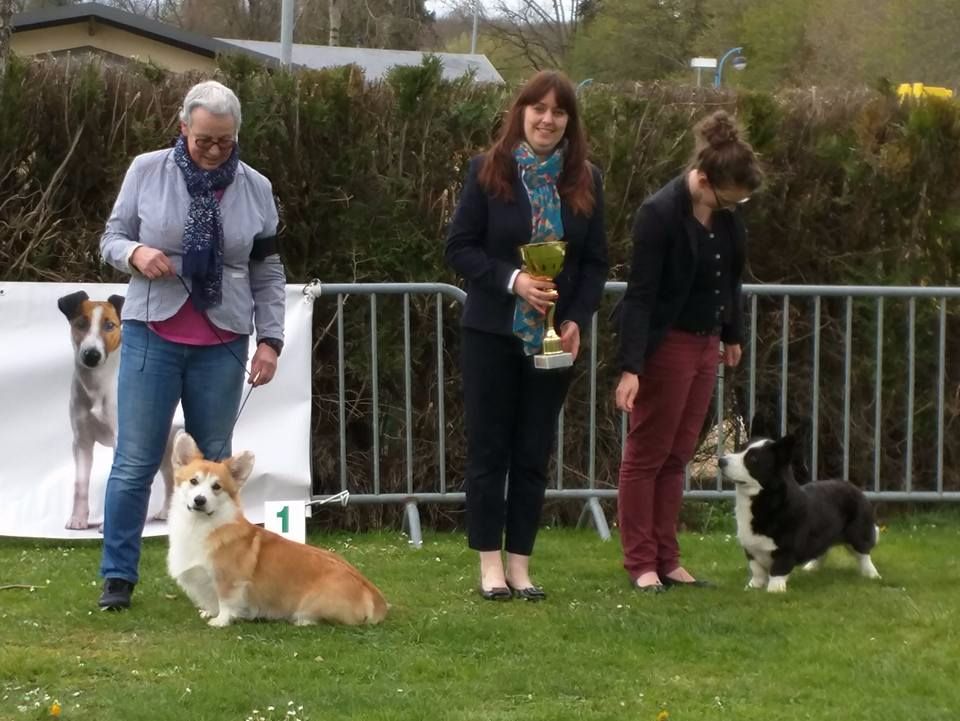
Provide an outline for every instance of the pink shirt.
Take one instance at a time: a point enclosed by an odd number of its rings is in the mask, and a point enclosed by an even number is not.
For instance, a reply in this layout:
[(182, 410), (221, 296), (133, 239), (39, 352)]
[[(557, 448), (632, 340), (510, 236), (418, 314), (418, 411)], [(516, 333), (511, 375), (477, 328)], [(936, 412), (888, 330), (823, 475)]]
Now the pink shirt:
[(197, 310), (188, 298), (177, 312), (168, 319), (161, 321), (150, 321), (149, 328), (166, 340), (187, 345), (202, 346), (216, 345), (229, 342), (237, 338), (238, 334), (218, 328), (214, 329), (211, 321)]
[[(214, 329), (212, 322), (195, 308), (189, 297), (176, 313), (169, 318), (161, 321), (152, 321), (148, 324), (150, 329), (158, 335), (168, 341), (189, 345), (200, 346), (207, 346), (230, 342), (238, 338), (238, 334), (218, 328)], [(224, 190), (216, 191), (217, 200), (221, 200)]]

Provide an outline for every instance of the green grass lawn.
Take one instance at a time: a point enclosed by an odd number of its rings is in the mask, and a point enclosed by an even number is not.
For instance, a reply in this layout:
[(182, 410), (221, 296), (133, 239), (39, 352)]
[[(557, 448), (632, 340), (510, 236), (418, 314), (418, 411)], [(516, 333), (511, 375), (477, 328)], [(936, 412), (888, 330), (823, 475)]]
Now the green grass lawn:
[(766, 721), (802, 719), (929, 721), (960, 718), (958, 583), (960, 514), (947, 512), (900, 518), (887, 528), (873, 557), (884, 581), (872, 582), (858, 577), (851, 558), (838, 549), (816, 575), (794, 572), (787, 595), (742, 590), (748, 574), (735, 538), (722, 531), (682, 536), (687, 568), (720, 584), (716, 590), (680, 589), (656, 597), (632, 593), (620, 566), (618, 541), (603, 543), (590, 531), (545, 529), (538, 542), (534, 576), (550, 594), (547, 603), (489, 603), (476, 596), (476, 562), (460, 534), (427, 535), (423, 549), (412, 551), (398, 533), (312, 537), (313, 542), (341, 552), (379, 585), (394, 606), (384, 625), (362, 629), (245, 622), (223, 629), (208, 628), (165, 572), (165, 540), (147, 541), (133, 610), (120, 614), (98, 612), (97, 545), (0, 539), (0, 584), (36, 584), (36, 590), (0, 590), (0, 719), (47, 719), (53, 699), (62, 705), (61, 719), (133, 720), (394, 719), (634, 719), (653, 721), (665, 709), (671, 721), (726, 719)]

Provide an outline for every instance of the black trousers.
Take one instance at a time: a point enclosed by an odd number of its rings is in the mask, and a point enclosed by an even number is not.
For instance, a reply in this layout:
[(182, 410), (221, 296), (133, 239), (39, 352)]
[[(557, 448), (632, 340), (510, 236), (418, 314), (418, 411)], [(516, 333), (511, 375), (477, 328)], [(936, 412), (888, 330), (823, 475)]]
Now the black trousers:
[[(516, 337), (492, 334), (463, 327), (461, 338), (461, 366), (464, 395), (467, 448), (466, 481), (466, 505), (469, 548), (479, 551), (505, 550), (513, 554), (531, 555), (541, 517), (550, 455), (555, 441), (557, 419), (572, 378), (572, 369), (539, 370), (534, 368), (533, 358), (523, 354), (521, 342)], [(509, 475), (506, 498), (504, 490)]]

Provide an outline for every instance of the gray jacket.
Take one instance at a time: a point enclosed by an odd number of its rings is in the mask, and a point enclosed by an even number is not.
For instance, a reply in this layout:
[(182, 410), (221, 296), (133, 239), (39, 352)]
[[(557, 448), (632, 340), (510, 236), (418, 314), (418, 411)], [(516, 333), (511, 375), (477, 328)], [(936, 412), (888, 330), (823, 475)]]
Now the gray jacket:
[[(122, 312), (123, 320), (160, 321), (173, 316), (188, 298), (188, 293), (177, 277), (167, 277), (150, 281), (132, 267), (128, 259), (140, 244), (159, 250), (169, 257), (176, 272), (181, 273), (183, 235), (190, 199), (182, 173), (175, 163), (172, 148), (138, 155), (128, 169), (100, 243), (101, 254), (105, 262), (131, 276)], [(270, 180), (240, 161), (233, 183), (226, 188), (221, 200), (224, 244), (223, 255), (222, 304), (208, 310), (207, 315), (216, 326), (243, 335), (252, 333), (255, 327), (258, 338), (283, 339), (286, 274), (279, 255), (273, 254), (260, 261), (250, 259), (254, 238), (274, 236), (277, 230), (278, 217)], [(183, 278), (189, 288), (192, 281)]]

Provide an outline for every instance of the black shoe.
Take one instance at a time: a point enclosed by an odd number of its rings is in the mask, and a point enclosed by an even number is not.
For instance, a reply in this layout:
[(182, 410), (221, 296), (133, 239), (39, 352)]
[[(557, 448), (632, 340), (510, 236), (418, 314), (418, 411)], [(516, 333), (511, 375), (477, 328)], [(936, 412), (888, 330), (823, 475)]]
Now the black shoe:
[(103, 610), (120, 610), (129, 608), (131, 604), (131, 597), (135, 584), (124, 579), (116, 578), (107, 578), (104, 583), (103, 591), (98, 602), (99, 607)]
[(647, 594), (657, 594), (665, 592), (666, 588), (662, 583), (658, 583), (642, 586), (637, 585), (637, 579), (629, 578), (628, 576), (628, 581), (631, 588), (635, 591)]
[(536, 602), (546, 600), (546, 595), (542, 588), (536, 586), (532, 586), (524, 588), (515, 588), (508, 583), (509, 589), (514, 597), (533, 602)]
[(505, 587), (496, 587), (489, 589), (484, 589), (481, 585), (478, 589), (479, 592), (484, 599), (490, 601), (507, 601), (511, 599), (512, 595), (510, 589)]
[(703, 579), (697, 579), (689, 582), (673, 579), (668, 576), (664, 576), (662, 580), (665, 587), (683, 587), (706, 588), (716, 588), (715, 584)]

